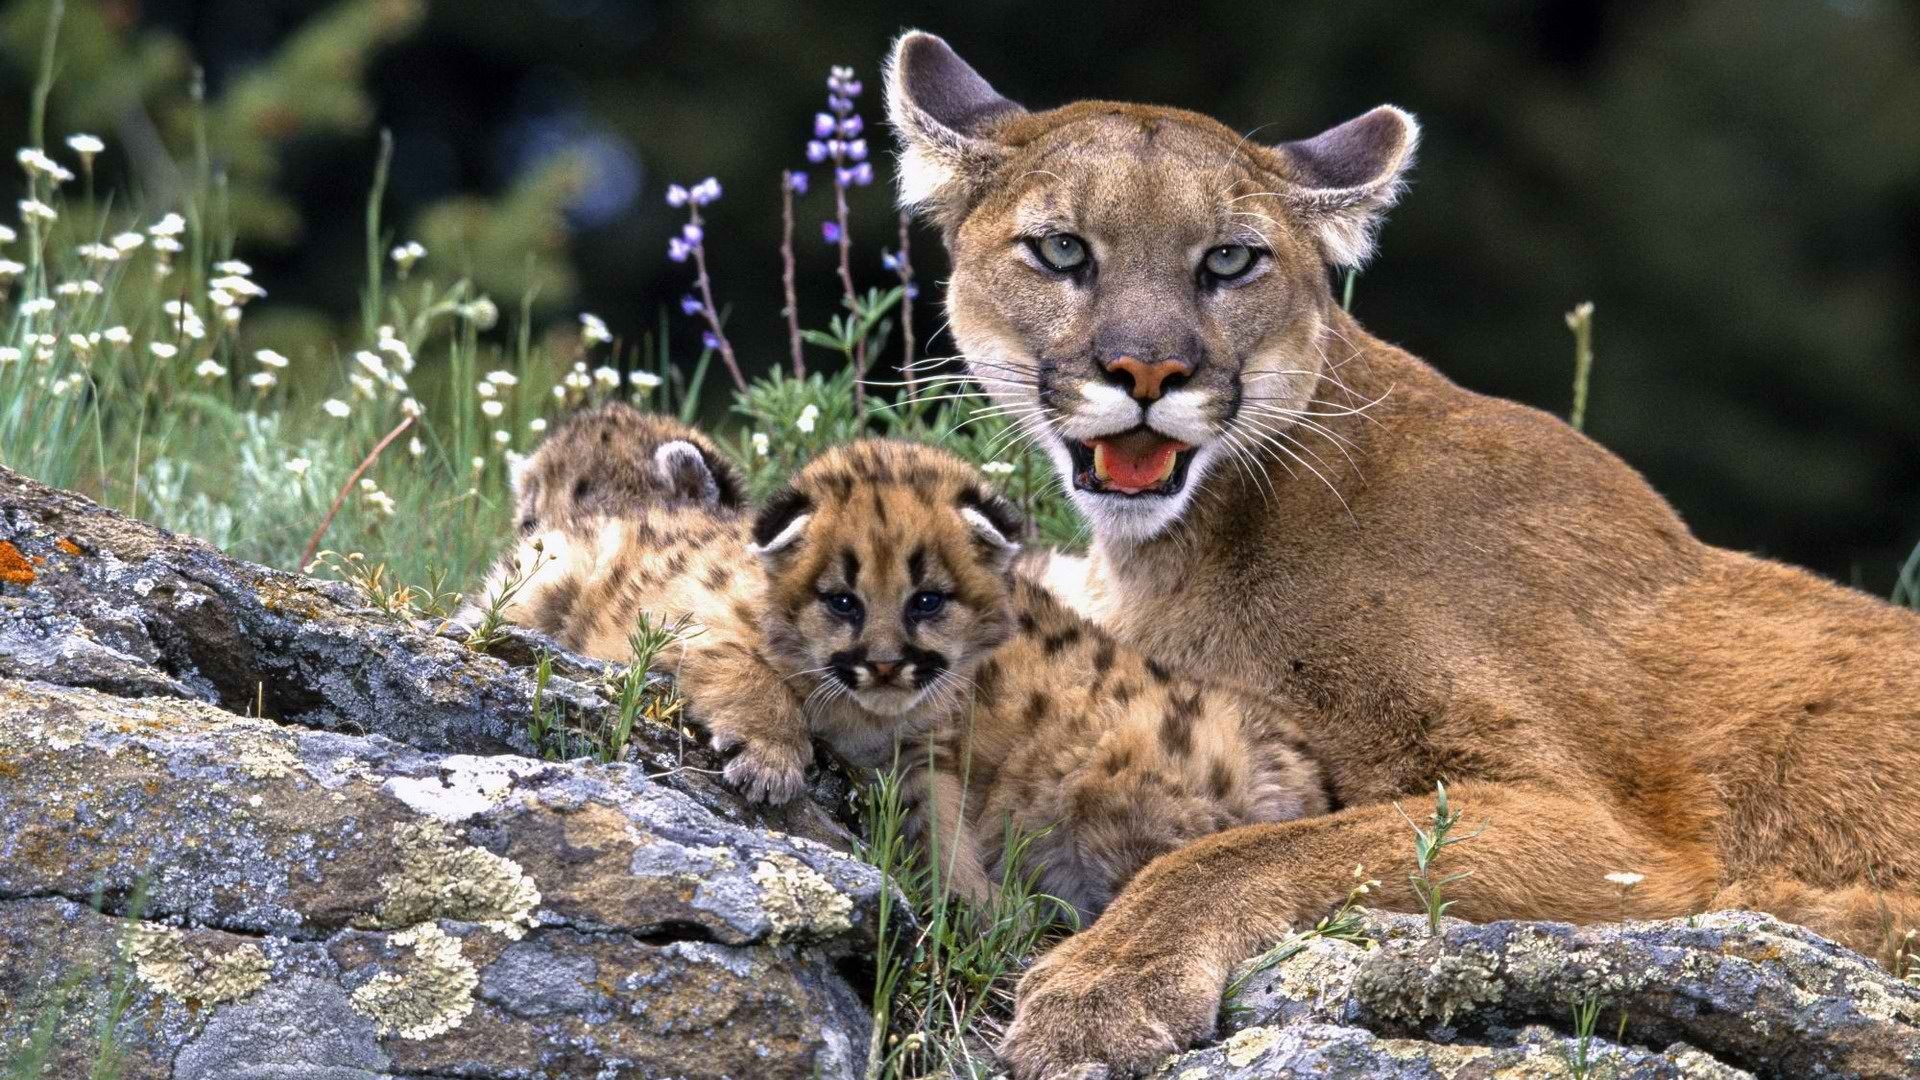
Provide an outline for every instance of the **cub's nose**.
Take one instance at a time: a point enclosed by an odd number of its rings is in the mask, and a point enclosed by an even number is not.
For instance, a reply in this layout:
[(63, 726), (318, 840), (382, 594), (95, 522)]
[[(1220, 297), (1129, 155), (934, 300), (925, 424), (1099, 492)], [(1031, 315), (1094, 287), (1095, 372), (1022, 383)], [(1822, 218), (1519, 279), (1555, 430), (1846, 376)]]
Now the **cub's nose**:
[(1129, 356), (1122, 356), (1111, 361), (1103, 362), (1102, 366), (1111, 381), (1118, 385), (1130, 387), (1130, 394), (1137, 399), (1150, 402), (1159, 399), (1166, 390), (1175, 388), (1194, 372), (1193, 365), (1183, 360), (1169, 359), (1151, 363)]
[(871, 672), (876, 683), (883, 683), (891, 681), (894, 674), (901, 666), (901, 660), (883, 661), (869, 660), (867, 665)]

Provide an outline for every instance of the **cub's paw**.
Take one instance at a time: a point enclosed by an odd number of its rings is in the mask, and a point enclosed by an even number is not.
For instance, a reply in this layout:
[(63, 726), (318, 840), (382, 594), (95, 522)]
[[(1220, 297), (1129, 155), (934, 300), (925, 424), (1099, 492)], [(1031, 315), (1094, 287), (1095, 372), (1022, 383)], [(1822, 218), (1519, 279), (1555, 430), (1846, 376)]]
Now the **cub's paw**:
[(725, 739), (716, 734), (713, 740), (714, 749), (723, 751), (737, 744), (739, 750), (723, 769), (724, 780), (752, 802), (764, 802), (776, 805), (789, 801), (804, 789), (806, 770), (812, 759), (811, 744), (803, 743), (794, 746), (757, 740), (742, 741)]
[(1220, 991), (1218, 980), (1183, 956), (1123, 957), (1108, 949), (1096, 930), (1066, 940), (1039, 962), (1020, 980), (1014, 1020), (998, 1050), (1018, 1080), (1061, 1080), (1065, 1078), (1130, 1077), (1148, 1073), (1170, 1055), (1212, 1034)]

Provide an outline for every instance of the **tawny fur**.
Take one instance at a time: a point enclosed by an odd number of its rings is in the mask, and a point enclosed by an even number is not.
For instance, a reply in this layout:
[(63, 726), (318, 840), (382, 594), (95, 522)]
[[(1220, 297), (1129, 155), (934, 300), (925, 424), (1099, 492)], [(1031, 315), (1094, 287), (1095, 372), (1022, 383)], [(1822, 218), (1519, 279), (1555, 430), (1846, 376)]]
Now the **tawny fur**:
[[(1149, 859), (1231, 825), (1288, 820), (1329, 809), (1325, 788), (1284, 705), (1177, 676), (1126, 648), (1010, 568), (1014, 545), (962, 509), (1005, 514), (977, 471), (945, 452), (904, 443), (868, 442), (830, 452), (801, 472), (757, 527), (771, 536), (800, 521), (781, 549), (755, 556), (754, 529), (736, 506), (637, 500), (615, 516), (550, 509), (563, 528), (535, 524), (481, 593), (485, 598), (520, 580), (505, 614), (593, 657), (625, 661), (635, 619), (690, 620), (692, 634), (656, 662), (675, 676), (719, 748), (737, 750), (726, 774), (753, 797), (781, 801), (798, 792), (815, 735), (856, 766), (900, 765), (906, 777), (910, 833), (937, 856), (955, 891), (986, 900), (1002, 873), (1006, 835), (1044, 832), (1028, 851), (1042, 888), (1091, 916)], [(562, 431), (527, 463), (528, 476), (578, 467), (547, 456), (574, 451), (610, 422), (599, 416)], [(900, 655), (905, 645), (939, 668), (916, 692), (912, 665), (901, 667), (897, 692), (879, 688), (865, 658)], [(588, 440), (599, 454), (649, 461), (658, 441), (685, 438), (675, 425), (655, 420), (646, 439)], [(911, 621), (903, 615), (911, 595), (931, 588), (950, 598), (937, 617)], [(867, 614), (857, 628), (821, 603), (829, 590), (858, 595)]]
[[(1366, 236), (1400, 179), (1415, 133), (1406, 115), (1378, 111), (1309, 142), (1266, 147), (1194, 113), (1092, 102), (1035, 114), (1001, 101), (936, 38), (909, 34), (893, 63), (894, 116), (913, 152), (948, 171), (920, 188), (952, 251), (951, 326), (982, 385), (1004, 404), (1039, 408), (1025, 426), (1074, 483), (1066, 441), (1103, 436), (1094, 359), (1117, 325), (1143, 346), (1196, 363), (1185, 412), (1201, 455), (1180, 498), (1124, 501), (1076, 489), (1095, 531), (1085, 601), (1107, 627), (1168, 666), (1237, 682), (1295, 702), (1343, 809), (1329, 816), (1218, 833), (1160, 859), (1139, 874), (1092, 929), (1061, 944), (1026, 975), (1004, 1051), (1021, 1080), (1089, 1061), (1136, 1071), (1211, 1032), (1230, 966), (1337, 904), (1357, 863), (1384, 883), (1368, 903), (1412, 911), (1410, 831), (1392, 803), (1422, 818), (1441, 779), (1476, 836), (1442, 855), (1441, 871), (1472, 871), (1445, 891), (1458, 917), (1593, 920), (1676, 916), (1732, 904), (1774, 912), (1866, 952), (1880, 952), (1920, 916), (1920, 616), (1794, 569), (1702, 544), (1629, 466), (1552, 416), (1459, 388), (1422, 361), (1369, 335), (1332, 299), (1327, 266), (1350, 260), (1352, 245), (1328, 234)], [(1020, 255), (1035, 224), (1083, 236), (1102, 270), (1078, 282), (1049, 280)], [(1235, 241), (1265, 250), (1261, 274), (1212, 294), (1194, 289), (1196, 252)], [(1646, 875), (1628, 892), (1603, 879), (1616, 870)]]

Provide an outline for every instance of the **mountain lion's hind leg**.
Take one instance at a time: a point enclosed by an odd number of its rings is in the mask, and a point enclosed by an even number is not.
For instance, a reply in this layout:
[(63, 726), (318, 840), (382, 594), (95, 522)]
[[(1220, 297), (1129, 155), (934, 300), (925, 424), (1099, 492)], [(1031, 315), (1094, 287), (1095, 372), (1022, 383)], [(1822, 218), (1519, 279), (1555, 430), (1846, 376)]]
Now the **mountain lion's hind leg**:
[[(1707, 906), (1707, 910), (1744, 909), (1767, 913), (1785, 921), (1802, 925), (1829, 939), (1890, 964), (1901, 949), (1906, 932), (1920, 929), (1920, 893), (1896, 887), (1883, 890), (1866, 884), (1833, 889), (1816, 887), (1783, 876), (1738, 882), (1717, 893)], [(1920, 941), (1906, 945), (1905, 953), (1920, 952)]]

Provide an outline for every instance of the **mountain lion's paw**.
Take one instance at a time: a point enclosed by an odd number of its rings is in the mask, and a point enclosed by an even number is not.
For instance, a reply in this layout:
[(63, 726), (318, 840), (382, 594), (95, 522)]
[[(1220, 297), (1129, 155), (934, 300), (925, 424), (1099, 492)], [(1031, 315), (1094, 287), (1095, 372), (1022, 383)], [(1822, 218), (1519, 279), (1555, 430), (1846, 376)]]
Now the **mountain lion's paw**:
[(1136, 1076), (1148, 1072), (1169, 1055), (1212, 1033), (1219, 996), (1217, 981), (1180, 956), (1148, 958), (1143, 963), (1114, 956), (1097, 929), (1068, 939), (1034, 966), (1019, 983), (1015, 1019), (998, 1049), (1018, 1080), (1061, 1080), (1068, 1077)]

